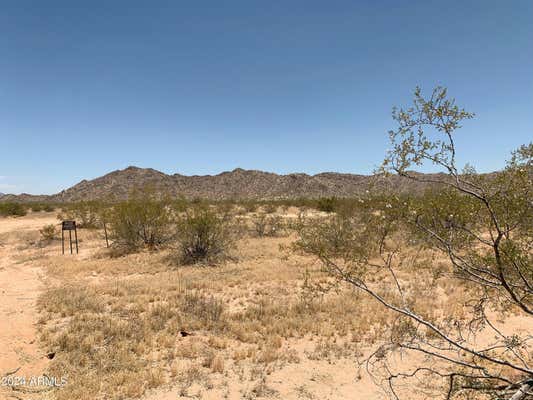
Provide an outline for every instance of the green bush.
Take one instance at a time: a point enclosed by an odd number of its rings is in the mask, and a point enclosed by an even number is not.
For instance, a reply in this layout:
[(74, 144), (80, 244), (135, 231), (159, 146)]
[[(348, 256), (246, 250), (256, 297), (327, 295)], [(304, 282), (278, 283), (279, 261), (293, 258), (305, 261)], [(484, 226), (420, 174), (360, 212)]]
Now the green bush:
[(49, 224), (47, 225), (46, 225), (40, 230), (39, 231), (41, 235), (42, 240), (45, 241), (51, 241), (57, 238), (58, 231), (57, 230), (55, 225), (53, 224)]
[(27, 207), (24, 205), (19, 203), (9, 202), (3, 202), (5, 203), (0, 203), (0, 215), (5, 216), (23, 216), (27, 214)]
[(152, 195), (148, 193), (135, 194), (128, 200), (117, 204), (107, 213), (106, 218), (109, 223), (111, 234), (114, 246), (130, 251), (136, 250), (145, 246), (151, 249), (157, 248), (171, 240), (173, 236), (172, 228), (174, 224), (172, 214), (167, 202), (157, 199)]
[(32, 204), (31, 207), (32, 212), (41, 212), (43, 209), (42, 205), (40, 204)]
[(189, 203), (184, 197), (180, 197), (171, 201), (171, 206), (173, 210), (179, 213), (186, 211), (187, 208)]
[(44, 204), (42, 208), (43, 211), (47, 212), (51, 212), (55, 211), (55, 206), (54, 206), (50, 204)]
[(322, 197), (317, 200), (316, 206), (319, 211), (326, 212), (330, 213), (335, 211), (338, 201), (335, 197)]
[(32, 212), (43, 212), (41, 211), (47, 212), (51, 212), (55, 210), (55, 208), (52, 204), (46, 203), (31, 203), (30, 209), (31, 207)]
[(178, 223), (179, 261), (184, 264), (205, 263), (215, 263), (227, 257), (229, 252), (234, 246), (237, 231), (236, 221), (228, 214), (223, 216), (214, 211), (207, 206), (196, 206), (186, 212), (185, 215), (179, 218)]

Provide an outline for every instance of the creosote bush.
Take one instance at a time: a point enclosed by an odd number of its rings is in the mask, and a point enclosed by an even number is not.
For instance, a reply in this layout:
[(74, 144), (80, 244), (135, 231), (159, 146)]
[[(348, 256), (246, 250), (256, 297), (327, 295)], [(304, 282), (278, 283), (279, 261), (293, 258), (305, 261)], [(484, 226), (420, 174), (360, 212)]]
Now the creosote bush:
[(49, 203), (31, 203), (31, 208), (32, 212), (51, 212), (55, 210), (55, 206), (53, 204)]
[(178, 218), (177, 228), (177, 235), (179, 246), (179, 261), (184, 264), (205, 263), (213, 263), (228, 257), (228, 253), (234, 246), (238, 228), (236, 221), (229, 214), (221, 215), (207, 206), (203, 205), (197, 205), (184, 212), (186, 213)]
[(36, 204), (32, 204), (31, 207), (32, 212), (39, 212), (43, 211), (43, 208), (41, 204), (37, 203)]
[(57, 238), (58, 232), (57, 227), (53, 224), (49, 224), (44, 226), (41, 230), (39, 230), (41, 237), (42, 241), (51, 241)]
[(12, 202), (2, 202), (4, 203), (0, 203), (0, 216), (23, 216), (27, 214), (27, 208), (23, 204)]
[(316, 205), (317, 209), (320, 211), (326, 212), (330, 213), (335, 211), (337, 204), (337, 199), (334, 197), (322, 197), (317, 200)]
[(45, 212), (51, 212), (55, 211), (56, 207), (54, 205), (50, 204), (45, 204), (42, 206), (42, 210)]
[(171, 210), (166, 201), (157, 199), (153, 194), (147, 193), (134, 193), (130, 199), (117, 204), (106, 214), (106, 218), (109, 224), (114, 247), (126, 251), (133, 251), (145, 247), (150, 249), (154, 249), (170, 241), (173, 236), (173, 232), (172, 228), (174, 224)]

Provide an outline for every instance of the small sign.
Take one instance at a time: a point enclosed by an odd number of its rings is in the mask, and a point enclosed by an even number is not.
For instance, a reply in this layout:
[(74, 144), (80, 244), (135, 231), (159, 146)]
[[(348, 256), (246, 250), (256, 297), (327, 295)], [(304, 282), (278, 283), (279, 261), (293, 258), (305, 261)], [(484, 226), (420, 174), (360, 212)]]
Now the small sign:
[(75, 237), (74, 236), (74, 241), (76, 249), (76, 253), (80, 252), (79, 251), (78, 246), (78, 240), (77, 233), (76, 222), (72, 220), (68, 220), (66, 221), (62, 221), (62, 254), (66, 253), (65, 252), (65, 245), (64, 247), (65, 238), (64, 231), (68, 231), (69, 235), (70, 253), (73, 254), (73, 244), (72, 231), (74, 231)]
[(62, 231), (69, 230), (67, 231), (76, 230), (76, 223), (77, 222), (68, 220), (69, 221), (63, 221), (62, 224)]

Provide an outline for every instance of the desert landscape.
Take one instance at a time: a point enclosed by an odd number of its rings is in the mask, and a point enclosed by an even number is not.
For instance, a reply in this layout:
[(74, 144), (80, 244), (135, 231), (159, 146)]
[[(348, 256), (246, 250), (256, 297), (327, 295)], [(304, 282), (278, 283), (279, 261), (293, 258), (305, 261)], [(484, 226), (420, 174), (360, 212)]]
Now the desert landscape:
[(390, 1), (154, 1), (100, 1), (2, 1), (0, 55), (0, 400), (533, 400), (533, 4), (532, 0)]
[[(424, 365), (447, 367), (431, 355), (400, 353), (372, 358), (378, 352), (407, 333), (396, 312), (387, 308), (346, 279), (339, 279), (324, 263), (325, 248), (314, 254), (311, 249), (315, 240), (333, 240), (334, 250), (345, 263), (358, 245), (375, 246), (336, 224), (361, 224), (359, 218), (392, 209), (393, 197), (368, 195), (357, 198), (321, 198), (304, 200), (262, 201), (249, 200), (213, 202), (161, 199), (161, 194), (147, 190), (118, 203), (75, 202), (58, 206), (26, 203), (20, 215), (0, 218), (0, 286), (2, 291), (1, 372), (3, 377), (2, 396), (17, 399), (250, 399), (269, 398), (292, 399), (381, 399), (391, 395), (416, 399), (441, 397), (442, 381), (426, 375), (423, 386), (410, 384), (408, 377), (398, 376), (393, 392), (389, 384), (390, 374), (412, 372)], [(409, 298), (410, 308), (435, 321), (452, 318), (459, 323), (472, 323), (472, 286), (453, 272), (454, 266), (445, 253), (410, 242), (393, 276)], [(506, 310), (486, 309), (490, 326), (473, 329), (467, 343), (490, 347), (502, 337), (522, 337), (526, 340), (518, 346), (527, 363), (532, 321), (509, 305)], [(211, 259), (183, 260), (178, 238), (166, 237), (173, 228), (180, 231), (180, 216), (216, 229), (217, 223), (226, 224), (228, 229), (216, 232), (225, 251)], [(68, 239), (62, 255), (60, 221), (77, 220), (79, 253), (70, 254)], [(389, 297), (393, 282), (385, 269), (379, 268), (367, 281)], [(131, 239), (116, 218), (135, 220), (154, 234)], [(386, 372), (375, 363), (387, 357)], [(459, 360), (469, 356), (451, 352)], [(161, 219), (161, 212), (171, 218)]]
[[(176, 178), (153, 170), (130, 167), (78, 185), (52, 196), (4, 195), (0, 198), (0, 276), (2, 327), (0, 333), (2, 396), (17, 399), (291, 399), (403, 398), (416, 399), (526, 399), (531, 397), (532, 321), (533, 143), (514, 150), (504, 170), (479, 175), (470, 167), (457, 171), (453, 135), (460, 121), (473, 116), (447, 99), (446, 88), (436, 88), (428, 101), (417, 88), (413, 107), (392, 114), (399, 126), (390, 136), (392, 147), (375, 176), (364, 177), (340, 174), (280, 176), (242, 169), (210, 177), (189, 176), (186, 190)], [(444, 173), (424, 174), (408, 169), (423, 158), (446, 168)], [(434, 140), (424, 134), (424, 126), (433, 123), (444, 132), (445, 141)]]
[[(461, 121), (474, 116), (456, 105), (439, 86), (428, 99), (416, 88), (412, 107), (392, 112), (398, 128), (390, 133), (391, 147), (375, 176), (364, 177), (339, 174), (282, 176), (240, 169), (210, 177), (189, 177), (186, 190), (177, 178), (153, 170), (130, 167), (78, 185), (53, 196), (3, 195), (0, 199), (0, 277), (2, 324), (0, 339), (3, 396), (19, 399), (148, 399), (363, 398), (526, 399), (532, 396), (533, 230), (533, 143), (514, 150), (504, 170), (479, 175), (472, 167), (456, 168), (454, 134)], [(424, 159), (444, 168), (443, 174), (424, 174), (409, 170)], [(445, 137), (434, 140), (424, 132), (430, 124)]]

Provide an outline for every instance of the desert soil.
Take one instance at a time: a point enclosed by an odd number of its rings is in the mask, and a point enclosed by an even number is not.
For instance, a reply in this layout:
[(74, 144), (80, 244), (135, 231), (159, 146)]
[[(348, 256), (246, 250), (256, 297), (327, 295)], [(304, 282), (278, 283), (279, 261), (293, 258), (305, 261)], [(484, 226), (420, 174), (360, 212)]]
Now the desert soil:
[(20, 218), (0, 218), (0, 292), (1, 296), (0, 309), (0, 375), (4, 380), (0, 393), (7, 398), (29, 398), (32, 394), (22, 393), (6, 388), (5, 384), (8, 378), (15, 379), (22, 377), (41, 376), (49, 361), (44, 350), (40, 348), (37, 338), (38, 330), (36, 323), (38, 316), (36, 309), (36, 301), (43, 287), (42, 277), (43, 271), (37, 262), (30, 256), (26, 256), (20, 239), (29, 234), (33, 236), (43, 225), (58, 222), (52, 215), (35, 216)]

